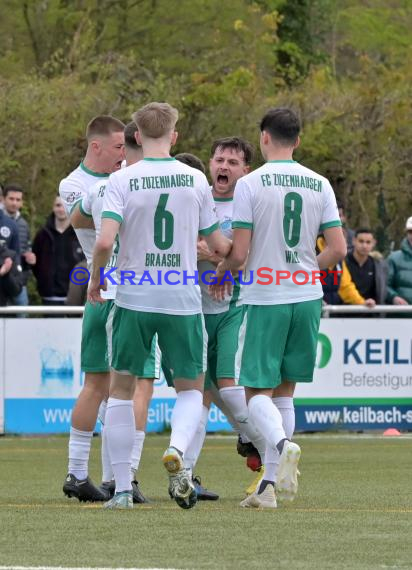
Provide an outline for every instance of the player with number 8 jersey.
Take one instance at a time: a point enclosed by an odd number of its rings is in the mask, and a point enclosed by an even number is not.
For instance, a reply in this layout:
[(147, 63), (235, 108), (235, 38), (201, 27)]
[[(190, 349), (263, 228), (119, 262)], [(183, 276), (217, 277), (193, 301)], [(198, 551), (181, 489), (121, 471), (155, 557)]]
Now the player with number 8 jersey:
[[(244, 309), (236, 358), (239, 368), (239, 383), (245, 387), (250, 421), (265, 438), (266, 442), (264, 478), (255, 492), (240, 504), (244, 507), (276, 507), (275, 485), (278, 498), (291, 501), (297, 493), (297, 466), (300, 455), (300, 447), (291, 440), (295, 424), (293, 398), (296, 382), (311, 382), (313, 378), (323, 290), (319, 281), (319, 270), (342, 259), (347, 253), (334, 193), (327, 179), (293, 160), (293, 153), (299, 144), (300, 121), (292, 110), (285, 108), (270, 109), (261, 121), (260, 149), (267, 164), (239, 179), (235, 188), (233, 214), (233, 242), (231, 254), (217, 266), (219, 277), (227, 270), (237, 269), (247, 259), (246, 269), (249, 275), (253, 272), (252, 284), (242, 289)], [(327, 245), (326, 249), (317, 257), (315, 250), (316, 236), (323, 231)]]

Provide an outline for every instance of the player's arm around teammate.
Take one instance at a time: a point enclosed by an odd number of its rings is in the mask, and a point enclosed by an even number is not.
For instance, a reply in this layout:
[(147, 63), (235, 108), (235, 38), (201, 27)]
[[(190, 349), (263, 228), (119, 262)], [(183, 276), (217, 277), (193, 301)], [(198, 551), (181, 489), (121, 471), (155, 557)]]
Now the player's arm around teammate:
[[(315, 276), (321, 266), (338, 262), (346, 253), (335, 197), (329, 182), (323, 177), (293, 160), (293, 153), (299, 144), (300, 122), (291, 109), (271, 109), (261, 120), (260, 148), (266, 164), (239, 181), (235, 192), (233, 245), (231, 255), (218, 266), (219, 277), (243, 262), (248, 250), (247, 271), (256, 275), (264, 268), (272, 276), (267, 280), (254, 280), (244, 293), (245, 311), (241, 327), (239, 355), (240, 361), (240, 382), (246, 389), (250, 419), (266, 440), (265, 475), (256, 492), (240, 504), (249, 507), (276, 507), (275, 487), (280, 498), (292, 500), (297, 492), (297, 465), (300, 454), (300, 447), (290, 441), (294, 430), (294, 416), (293, 395), (296, 382), (312, 382), (315, 363), (317, 338), (320, 320), (322, 291), (319, 281)], [(319, 231), (325, 231), (330, 238), (328, 251), (317, 260), (315, 252), (315, 241)], [(295, 279), (296, 274), (304, 274), (304, 281)]]
[[(85, 381), (72, 413), (69, 446), (69, 459), (68, 472), (62, 489), (66, 495), (76, 497), (81, 501), (103, 501), (108, 497), (94, 486), (88, 476), (88, 463), (92, 438), (100, 404), (107, 397), (110, 378), (109, 371), (105, 358), (105, 351), (96, 350), (96, 345), (104, 345), (104, 334), (101, 329), (102, 315), (86, 303), (82, 326), (82, 370), (85, 374)], [(91, 120), (86, 129), (87, 149), (84, 159), (76, 169), (60, 182), (59, 192), (68, 213), (75, 213), (84, 197), (88, 194), (89, 189), (99, 180), (106, 180), (111, 172), (118, 170), (124, 157), (124, 123), (110, 116), (98, 116)], [(95, 231), (91, 224), (86, 227), (75, 229), (78, 238), (89, 265), (90, 264), (95, 237)]]
[[(258, 453), (250, 442), (254, 440), (263, 455), (265, 445), (264, 440), (249, 424), (244, 388), (237, 385), (235, 374), (235, 360), (238, 343), (238, 335), (242, 317), (242, 308), (237, 305), (240, 289), (240, 281), (236, 280), (232, 290), (219, 302), (210, 297), (206, 282), (208, 273), (213, 273), (222, 258), (211, 251), (206, 242), (200, 241), (198, 245), (198, 268), (201, 276), (202, 306), (208, 338), (208, 363), (205, 381), (204, 408), (205, 425), (208, 410), (212, 401), (225, 413), (236, 432), (240, 435), (242, 444), (248, 443), (257, 458)], [(226, 237), (232, 239), (232, 222), (233, 198), (236, 182), (250, 171), (253, 155), (253, 149), (249, 142), (239, 137), (226, 137), (212, 142), (209, 167), (212, 184), (211, 190), (221, 230)], [(199, 435), (199, 445), (194, 440), (193, 447), (198, 453), (190, 453), (188, 459), (192, 458), (192, 465), (187, 465), (193, 469), (205, 435), (205, 427)]]
[[(196, 240), (198, 233), (206, 235), (212, 249), (221, 255), (228, 254), (230, 243), (215, 233), (218, 226), (205, 176), (170, 157), (170, 146), (175, 142), (177, 134), (174, 129), (178, 112), (165, 103), (152, 103), (142, 108), (134, 115), (138, 130), (137, 140), (142, 143), (145, 157), (141, 162), (113, 175), (106, 192), (101, 233), (96, 243), (89, 297), (91, 301), (100, 301), (98, 267), (105, 263), (115, 234), (119, 230), (121, 244), (117, 274), (133, 274), (136, 280), (130, 284), (122, 283), (117, 287), (116, 304), (112, 326), (112, 354), (111, 363), (114, 370), (106, 416), (106, 427), (116, 484), (116, 494), (106, 508), (130, 508), (130, 482), (128, 468), (133, 421), (131, 405), (131, 376), (140, 376), (154, 335), (158, 335), (160, 349), (167, 368), (171, 370), (177, 393), (177, 397), (171, 420), (172, 430), (170, 444), (163, 457), (173, 495), (180, 506), (190, 508), (196, 501), (193, 486), (183, 468), (183, 456), (200, 420), (204, 370), (206, 337), (202, 321), (200, 291), (197, 283), (179, 281), (170, 284), (167, 271), (162, 272), (161, 267), (178, 267), (180, 271), (171, 271), (181, 276), (194, 276), (196, 269)], [(163, 278), (154, 290), (150, 271), (157, 279)]]

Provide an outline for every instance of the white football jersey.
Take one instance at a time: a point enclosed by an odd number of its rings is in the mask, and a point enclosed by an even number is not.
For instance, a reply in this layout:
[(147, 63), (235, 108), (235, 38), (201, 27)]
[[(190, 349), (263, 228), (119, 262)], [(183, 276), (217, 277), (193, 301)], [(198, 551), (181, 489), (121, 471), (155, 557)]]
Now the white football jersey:
[[(240, 289), (238, 282), (233, 286), (232, 295), (226, 295), (224, 301), (217, 301), (208, 293), (208, 283), (212, 280), (217, 268), (211, 263), (207, 261), (201, 261), (198, 263), (199, 277), (199, 282), (202, 294), (202, 306), (204, 314), (219, 314), (228, 311), (230, 306), (238, 301)], [(214, 198), (215, 207), (221, 231), (228, 239), (232, 239), (232, 224), (233, 198)], [(204, 273), (204, 280), (201, 278)], [(209, 271), (214, 273), (205, 273)]]
[(105, 193), (102, 218), (112, 218), (121, 224), (119, 234), (121, 247), (119, 253), (118, 264), (116, 304), (124, 308), (140, 311), (182, 315), (196, 314), (202, 312), (200, 288), (196, 282), (197, 260), (197, 235), (208, 235), (219, 228), (212, 196), (204, 174), (172, 158), (159, 159), (147, 158), (141, 161), (111, 175)]
[[(96, 233), (96, 239), (100, 235), (101, 223), (101, 217), (103, 206), (103, 202), (107, 179), (96, 183), (91, 187), (80, 203), (80, 210), (82, 214), (88, 217), (92, 217), (94, 222)], [(102, 298), (107, 299), (115, 299), (117, 286), (107, 280), (107, 291), (101, 291)], [(119, 247), (119, 241), (116, 239), (112, 255), (105, 269), (105, 270), (109, 270), (114, 267), (117, 267), (117, 258)]]
[(270, 161), (258, 169), (240, 179), (237, 183), (234, 196), (233, 228), (246, 228), (252, 230), (252, 237), (244, 282), (254, 281), (249, 285), (242, 285), (242, 303), (260, 305), (294, 303), (318, 299), (323, 297), (322, 287), (317, 274), (319, 270), (316, 258), (315, 245), (318, 233), (329, 227), (341, 226), (334, 192), (328, 180), (315, 172), (292, 160)]
[[(70, 214), (74, 206), (81, 201), (91, 187), (96, 184), (97, 180), (107, 179), (109, 175), (96, 173), (90, 170), (81, 163), (79, 166), (60, 182), (59, 189), (59, 194), (65, 207), (67, 213)], [(91, 266), (93, 248), (95, 243), (96, 233), (94, 229), (75, 229), (75, 232), (82, 248), (89, 267)]]

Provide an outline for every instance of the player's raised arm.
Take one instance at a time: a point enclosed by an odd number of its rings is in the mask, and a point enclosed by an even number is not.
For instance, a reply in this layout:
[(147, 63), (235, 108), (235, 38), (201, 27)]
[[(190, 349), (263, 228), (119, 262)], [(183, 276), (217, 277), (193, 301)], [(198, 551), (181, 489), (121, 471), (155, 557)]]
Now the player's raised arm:
[(72, 225), (74, 229), (95, 229), (95, 227), (92, 216), (85, 211), (84, 205), (87, 200), (87, 195), (79, 203), (75, 205), (70, 214), (70, 220)]
[(218, 267), (217, 276), (222, 275), (227, 271), (236, 271), (240, 269), (246, 261), (249, 251), (252, 238), (253, 224), (253, 210), (251, 202), (251, 191), (247, 183), (242, 178), (237, 181), (234, 195), (233, 216), (232, 229), (233, 227), (233, 239), (232, 248), (230, 254)]
[(114, 243), (120, 227), (120, 222), (114, 219), (107, 218), (102, 219), (101, 232), (96, 242), (93, 252), (92, 271), (88, 293), (88, 300), (93, 303), (104, 301), (100, 294), (100, 289), (105, 289), (105, 285), (101, 281), (101, 268), (105, 268), (112, 254)]
[(102, 215), (100, 234), (96, 241), (93, 252), (92, 271), (88, 293), (88, 298), (90, 302), (102, 302), (103, 300), (100, 295), (100, 289), (104, 287), (100, 278), (100, 269), (105, 268), (112, 254), (114, 243), (123, 219), (123, 215), (124, 199), (121, 191), (118, 187), (114, 179), (115, 173), (109, 180), (105, 191)]
[(230, 251), (231, 247), (231, 241), (223, 235), (219, 228), (219, 223), (217, 217), (212, 195), (209, 189), (206, 177), (204, 177), (205, 183), (203, 191), (203, 198), (200, 210), (199, 229), (199, 236), (205, 240), (211, 253), (220, 257), (226, 257)]
[(243, 267), (247, 258), (250, 246), (252, 234), (252, 229), (238, 228), (234, 227), (233, 232), (233, 238), (232, 247), (229, 256), (222, 262), (222, 266), (218, 268), (220, 272), (228, 270), (233, 271), (237, 271)]
[(326, 244), (325, 248), (317, 257), (318, 264), (320, 269), (325, 269), (336, 264), (343, 259), (344, 259), (347, 253), (347, 244), (341, 227), (329, 227), (331, 228), (324, 229), (323, 232)]
[(206, 242), (211, 253), (216, 256), (223, 258), (227, 256), (231, 250), (232, 244), (231, 240), (230, 240), (223, 235), (219, 228), (208, 235), (203, 236)]

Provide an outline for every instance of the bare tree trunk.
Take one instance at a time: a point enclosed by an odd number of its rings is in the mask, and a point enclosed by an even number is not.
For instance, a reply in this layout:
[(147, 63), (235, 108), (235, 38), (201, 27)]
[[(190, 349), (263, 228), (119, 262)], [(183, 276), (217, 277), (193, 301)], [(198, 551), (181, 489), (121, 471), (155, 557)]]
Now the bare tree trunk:
[(29, 8), (27, 0), (25, 0), (22, 5), (23, 17), (26, 24), (30, 39), (32, 47), (37, 69), (39, 69), (41, 65), (41, 59), (39, 46), (37, 40), (34, 29), (31, 23), (29, 13)]

